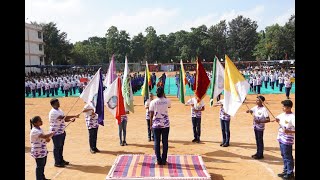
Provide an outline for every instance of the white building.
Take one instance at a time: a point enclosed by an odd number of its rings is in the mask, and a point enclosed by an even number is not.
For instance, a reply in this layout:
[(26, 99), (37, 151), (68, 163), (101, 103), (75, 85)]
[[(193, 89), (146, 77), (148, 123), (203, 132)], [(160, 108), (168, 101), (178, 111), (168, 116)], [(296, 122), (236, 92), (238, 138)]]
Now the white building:
[[(36, 25), (25, 23), (25, 65), (44, 65), (44, 47), (43, 36), (42, 27)], [(40, 68), (32, 67), (25, 67), (25, 73), (27, 73), (31, 71), (36, 72), (40, 72)]]

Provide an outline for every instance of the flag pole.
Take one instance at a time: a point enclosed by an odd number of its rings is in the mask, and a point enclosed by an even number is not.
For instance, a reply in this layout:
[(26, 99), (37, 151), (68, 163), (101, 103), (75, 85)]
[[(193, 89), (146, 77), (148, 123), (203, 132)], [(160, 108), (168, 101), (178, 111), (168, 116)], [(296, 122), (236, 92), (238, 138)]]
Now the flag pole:
[[(260, 98), (254, 89), (253, 90), (253, 91), (257, 97), (262, 103), (264, 106), (265, 108), (266, 106), (266, 108), (274, 118), (275, 118), (275, 117), (266, 105)], [(248, 110), (250, 110), (250, 109), (247, 104), (246, 102), (243, 103), (247, 106)]]
[[(71, 110), (72, 108), (73, 110), (74, 105), (77, 103), (80, 98), (80, 96), (79, 96), (76, 101), (70, 109), (66, 114), (64, 118), (65, 119), (67, 115), (68, 115)], [(72, 122), (74, 121), (70, 121), (66, 126), (65, 129), (66, 129), (68, 125)], [(77, 115), (79, 116), (82, 112), (81, 112)]]

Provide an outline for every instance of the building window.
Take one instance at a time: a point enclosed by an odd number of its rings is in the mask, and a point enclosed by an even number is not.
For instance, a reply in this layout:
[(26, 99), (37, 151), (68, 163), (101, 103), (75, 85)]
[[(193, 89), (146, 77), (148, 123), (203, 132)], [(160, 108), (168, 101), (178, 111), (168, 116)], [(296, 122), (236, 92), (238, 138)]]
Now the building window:
[(42, 39), (42, 35), (41, 31), (38, 31), (38, 38), (41, 39)]
[(42, 51), (43, 49), (43, 45), (41, 44), (39, 44), (39, 51)]

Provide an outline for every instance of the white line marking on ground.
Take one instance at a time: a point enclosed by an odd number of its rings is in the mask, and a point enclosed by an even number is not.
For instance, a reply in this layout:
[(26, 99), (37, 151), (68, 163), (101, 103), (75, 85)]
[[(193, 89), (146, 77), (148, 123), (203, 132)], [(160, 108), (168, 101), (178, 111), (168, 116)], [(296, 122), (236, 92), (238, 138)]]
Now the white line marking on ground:
[(267, 164), (259, 161), (254, 160), (254, 162), (255, 162), (261, 165), (267, 169), (267, 171), (269, 171), (274, 178), (278, 178), (277, 177), (271, 168), (270, 167), (269, 168)]
[(65, 168), (63, 168), (51, 179), (55, 179), (60, 173), (61, 175), (62, 170), (63, 172)]

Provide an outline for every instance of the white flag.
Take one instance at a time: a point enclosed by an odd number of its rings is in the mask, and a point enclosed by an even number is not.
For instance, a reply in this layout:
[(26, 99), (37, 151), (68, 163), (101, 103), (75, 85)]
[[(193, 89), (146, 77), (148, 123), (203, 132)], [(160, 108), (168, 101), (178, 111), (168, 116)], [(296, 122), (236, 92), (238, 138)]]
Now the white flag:
[(104, 119), (104, 105), (103, 88), (101, 71), (99, 70), (102, 68), (99, 68), (99, 69), (86, 87), (83, 91), (80, 96), (81, 99), (88, 104), (93, 106), (95, 111), (98, 115), (98, 122), (100, 125), (104, 125), (103, 121)]
[(115, 118), (116, 115), (116, 111), (118, 96), (117, 98), (118, 92), (118, 76), (109, 86), (108, 88), (104, 90), (104, 101), (105, 105), (110, 112)]

